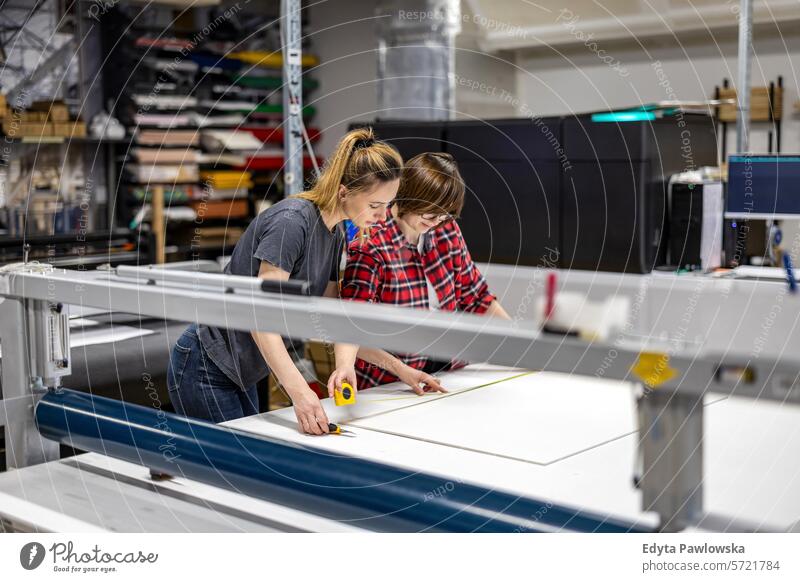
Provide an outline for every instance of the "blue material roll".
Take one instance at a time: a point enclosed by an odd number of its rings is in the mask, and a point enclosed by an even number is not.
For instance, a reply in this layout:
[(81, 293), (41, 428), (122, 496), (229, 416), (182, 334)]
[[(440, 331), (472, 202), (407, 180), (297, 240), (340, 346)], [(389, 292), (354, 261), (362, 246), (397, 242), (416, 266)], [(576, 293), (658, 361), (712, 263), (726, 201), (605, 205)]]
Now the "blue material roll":
[(48, 392), (38, 403), (35, 414), (37, 426), (42, 436), (85, 451), (92, 451), (145, 466), (159, 472), (191, 479), (375, 531), (506, 532), (521, 531), (638, 532), (650, 530), (615, 520), (440, 477), (268, 438), (258, 437), (202, 421), (66, 389)]

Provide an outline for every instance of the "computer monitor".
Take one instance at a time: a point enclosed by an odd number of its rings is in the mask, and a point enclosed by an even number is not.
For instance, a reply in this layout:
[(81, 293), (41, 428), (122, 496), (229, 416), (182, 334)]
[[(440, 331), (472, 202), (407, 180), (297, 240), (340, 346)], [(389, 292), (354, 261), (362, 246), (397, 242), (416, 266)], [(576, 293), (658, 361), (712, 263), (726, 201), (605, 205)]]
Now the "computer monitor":
[(771, 220), (800, 219), (800, 155), (776, 155), (736, 154), (728, 157), (728, 184), (725, 219), (762, 219)]

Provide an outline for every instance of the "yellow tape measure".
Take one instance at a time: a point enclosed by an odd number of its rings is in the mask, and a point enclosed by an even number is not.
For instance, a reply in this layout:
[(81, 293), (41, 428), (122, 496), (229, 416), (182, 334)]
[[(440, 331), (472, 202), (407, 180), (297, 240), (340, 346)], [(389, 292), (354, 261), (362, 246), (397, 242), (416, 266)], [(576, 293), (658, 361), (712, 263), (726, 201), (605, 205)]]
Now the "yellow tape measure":
[(342, 382), (341, 387), (334, 390), (334, 401), (337, 406), (349, 405), (355, 403), (355, 391), (351, 385), (346, 382)]

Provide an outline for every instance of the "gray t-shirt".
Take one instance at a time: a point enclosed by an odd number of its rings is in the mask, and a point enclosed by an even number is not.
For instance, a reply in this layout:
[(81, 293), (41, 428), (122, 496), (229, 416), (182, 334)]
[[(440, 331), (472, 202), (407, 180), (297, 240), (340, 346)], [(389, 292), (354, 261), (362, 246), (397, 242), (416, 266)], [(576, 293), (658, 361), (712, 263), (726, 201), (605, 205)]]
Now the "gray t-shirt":
[[(256, 277), (263, 260), (291, 274), (289, 279), (309, 281), (311, 295), (322, 296), (329, 281), (336, 281), (345, 241), (344, 229), (340, 223), (331, 233), (327, 228), (316, 205), (310, 201), (297, 198), (287, 198), (274, 205), (254, 219), (236, 245), (225, 273)], [(211, 359), (230, 379), (242, 388), (248, 388), (269, 374), (269, 368), (249, 332), (200, 325), (198, 333), (201, 343)]]

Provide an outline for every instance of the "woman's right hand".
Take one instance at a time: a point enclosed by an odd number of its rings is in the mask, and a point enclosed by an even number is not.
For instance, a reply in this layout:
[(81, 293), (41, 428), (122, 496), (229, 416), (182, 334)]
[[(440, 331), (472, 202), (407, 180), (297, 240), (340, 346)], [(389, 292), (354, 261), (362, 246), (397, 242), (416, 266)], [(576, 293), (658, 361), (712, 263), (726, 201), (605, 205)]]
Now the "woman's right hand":
[(309, 387), (306, 385), (290, 391), (290, 395), (298, 422), (299, 431), (307, 434), (320, 435), (325, 434), (329, 432), (328, 423), (328, 419), (317, 394)]
[(333, 399), (335, 390), (340, 390), (344, 382), (349, 383), (353, 390), (357, 391), (357, 378), (354, 366), (340, 366), (331, 373), (327, 384), (329, 397)]
[(431, 375), (424, 372), (424, 371), (412, 368), (408, 365), (404, 365), (403, 369), (398, 372), (398, 379), (406, 384), (418, 395), (423, 395), (430, 392), (440, 392), (445, 393), (448, 391), (442, 387), (438, 379)]

